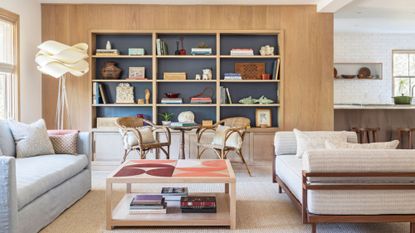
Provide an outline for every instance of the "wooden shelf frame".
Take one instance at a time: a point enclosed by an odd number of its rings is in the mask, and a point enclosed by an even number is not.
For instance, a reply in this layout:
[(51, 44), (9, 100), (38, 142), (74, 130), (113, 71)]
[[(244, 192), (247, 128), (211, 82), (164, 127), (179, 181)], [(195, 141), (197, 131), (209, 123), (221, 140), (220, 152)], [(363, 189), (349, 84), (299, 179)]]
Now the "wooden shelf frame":
[[(284, 34), (282, 30), (91, 30), (89, 40), (91, 47), (89, 56), (90, 70), (90, 97), (92, 111), (91, 128), (95, 128), (96, 124), (97, 108), (106, 107), (152, 107), (152, 121), (157, 124), (159, 108), (168, 107), (184, 107), (183, 111), (190, 107), (212, 107), (216, 108), (216, 122), (220, 120), (221, 116), (221, 108), (228, 107), (240, 107), (277, 108), (278, 120), (277, 127), (267, 128), (255, 128), (255, 132), (268, 131), (271, 129), (275, 129), (284, 125), (283, 113), (284, 109)], [(151, 83), (152, 92), (151, 97), (152, 104), (131, 104), (127, 105), (115, 104), (92, 104), (92, 82), (135, 83)], [(280, 59), (279, 79), (275, 80), (225, 80), (221, 79), (221, 61), (234, 59), (236, 60), (253, 59)], [(191, 79), (185, 80), (163, 80), (157, 79), (158, 75), (158, 64), (160, 59), (212, 59), (216, 61), (216, 74), (214, 73), (213, 80), (195, 80)], [(156, 55), (156, 39), (161, 35), (207, 35), (216, 37), (216, 54), (212, 55)], [(216, 101), (211, 104), (160, 104), (158, 98), (158, 85), (161, 83), (194, 83), (199, 85), (214, 83), (216, 90)], [(243, 104), (221, 104), (220, 95), (220, 86), (227, 83), (255, 84), (266, 83), (277, 83), (275, 92), (278, 103), (265, 105), (263, 104), (247, 105)], [(148, 80), (127, 80), (123, 79), (117, 80), (109, 80), (95, 79), (96, 59), (109, 59), (151, 59), (151, 64), (152, 78)], [(226, 54), (220, 54), (221, 49), (221, 37), (231, 35), (245, 35), (243, 36), (255, 35), (274, 36), (278, 37), (278, 48), (279, 54), (271, 56), (262, 56), (258, 55), (250, 56), (233, 56)], [(111, 56), (100, 56), (94, 55), (96, 47), (96, 37), (104, 35), (143, 35), (151, 37), (152, 44), (151, 53), (141, 56), (131, 56), (127, 55)]]

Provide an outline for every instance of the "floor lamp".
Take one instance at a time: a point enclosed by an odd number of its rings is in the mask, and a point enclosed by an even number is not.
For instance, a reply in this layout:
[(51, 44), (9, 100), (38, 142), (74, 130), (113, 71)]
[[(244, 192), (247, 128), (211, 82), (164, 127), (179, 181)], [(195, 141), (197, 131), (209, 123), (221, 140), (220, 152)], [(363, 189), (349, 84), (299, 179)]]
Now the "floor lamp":
[(85, 59), (88, 58), (87, 50), (89, 46), (85, 43), (81, 43), (71, 46), (66, 45), (55, 41), (49, 40), (38, 46), (40, 51), (36, 54), (35, 60), (38, 65), (38, 70), (45, 74), (53, 77), (59, 79), (58, 89), (58, 93), (56, 111), (55, 119), (56, 129), (64, 129), (64, 119), (66, 114), (68, 119), (69, 127), (71, 127), (71, 122), (68, 104), (68, 98), (66, 84), (66, 79), (71, 76), (81, 77), (89, 71), (89, 66)]

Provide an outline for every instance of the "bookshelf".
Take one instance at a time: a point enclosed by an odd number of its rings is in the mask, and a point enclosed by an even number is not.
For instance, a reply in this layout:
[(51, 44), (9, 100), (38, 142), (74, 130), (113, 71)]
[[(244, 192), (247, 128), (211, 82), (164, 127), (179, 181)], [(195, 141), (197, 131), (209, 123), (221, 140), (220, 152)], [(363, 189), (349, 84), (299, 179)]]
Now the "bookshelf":
[[(174, 113), (176, 120), (179, 113), (185, 111), (191, 111), (195, 114), (196, 122), (201, 123), (202, 120), (212, 120), (216, 122), (226, 117), (241, 116), (251, 118), (252, 132), (267, 132), (282, 125), (283, 91), (283, 39), (282, 31), (258, 31), (254, 30), (232, 31), (223, 30), (207, 31), (92, 31), (90, 35), (91, 96), (94, 83), (103, 85), (108, 100), (106, 104), (91, 102), (92, 113), (91, 128), (96, 128), (96, 118), (101, 117), (114, 117), (133, 116), (140, 114), (156, 123), (162, 123), (158, 113), (169, 112)], [(264, 80), (223, 80), (224, 74), (234, 72), (235, 63), (265, 63), (265, 73), (272, 73), (274, 61), (280, 61), (279, 75), (276, 79)], [(128, 83), (134, 87), (134, 99), (145, 98), (144, 90), (148, 88), (151, 92), (150, 104), (119, 104), (115, 103), (117, 85), (121, 83)], [(107, 61), (115, 61), (123, 71), (120, 79), (103, 79), (99, 72)], [(268, 128), (255, 128), (255, 112), (257, 108), (266, 108), (271, 110), (272, 116), (272, 126)], [(207, 87), (213, 90), (212, 104), (190, 104), (190, 97), (200, 93)], [(161, 99), (166, 92), (179, 92), (184, 104), (161, 104)], [(129, 67), (145, 67), (145, 76), (148, 80), (127, 80)], [(238, 100), (250, 96), (257, 98), (263, 95), (275, 102), (271, 104), (239, 104)], [(120, 55), (108, 56), (95, 55), (95, 48), (105, 48), (106, 41), (110, 41), (113, 48), (120, 50)], [(202, 42), (212, 49), (212, 55), (190, 55), (191, 48), (197, 47)], [(252, 48), (255, 52), (253, 56), (231, 56), (229, 50), (233, 48)], [(187, 80), (163, 80), (163, 72), (186, 72)], [(229, 88), (233, 102), (222, 103), (220, 93), (220, 86)], [(212, 68), (212, 80), (195, 80), (195, 74), (201, 74), (204, 68)], [(163, 40), (168, 46), (168, 55), (157, 55), (157, 39)], [(275, 50), (274, 55), (266, 56), (260, 56), (259, 51), (260, 47), (265, 45), (274, 46)], [(175, 55), (176, 42), (182, 38), (188, 55)], [(145, 54), (141, 56), (128, 56), (128, 48), (144, 48)]]

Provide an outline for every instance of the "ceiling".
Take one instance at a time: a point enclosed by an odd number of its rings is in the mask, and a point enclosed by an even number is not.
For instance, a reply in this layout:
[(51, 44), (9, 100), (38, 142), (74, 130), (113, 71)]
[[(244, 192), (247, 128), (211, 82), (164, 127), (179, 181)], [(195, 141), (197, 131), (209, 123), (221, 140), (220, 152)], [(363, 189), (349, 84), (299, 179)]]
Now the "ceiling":
[(334, 27), (336, 32), (355, 32), (378, 33), (415, 33), (415, 0), (354, 0), (335, 13)]
[(41, 3), (73, 3), (75, 4), (80, 3), (103, 4), (107, 3), (110, 4), (167, 4), (186, 5), (184, 4), (193, 5), (293, 5), (312, 4), (316, 4), (317, 0), (40, 0)]

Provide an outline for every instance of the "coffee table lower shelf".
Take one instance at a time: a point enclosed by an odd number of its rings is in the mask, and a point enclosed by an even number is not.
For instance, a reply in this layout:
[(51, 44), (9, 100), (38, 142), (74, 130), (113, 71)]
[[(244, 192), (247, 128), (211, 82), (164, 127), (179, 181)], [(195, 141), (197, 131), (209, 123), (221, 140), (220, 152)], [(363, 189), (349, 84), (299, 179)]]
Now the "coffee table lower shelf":
[(228, 193), (192, 193), (189, 195), (215, 195), (217, 204), (217, 213), (181, 213), (179, 205), (179, 202), (168, 202), (167, 214), (129, 214), (129, 205), (135, 194), (133, 193), (125, 194), (124, 196), (113, 210), (112, 212), (111, 227), (118, 226), (231, 226), (230, 211), (229, 203), (230, 198)]

